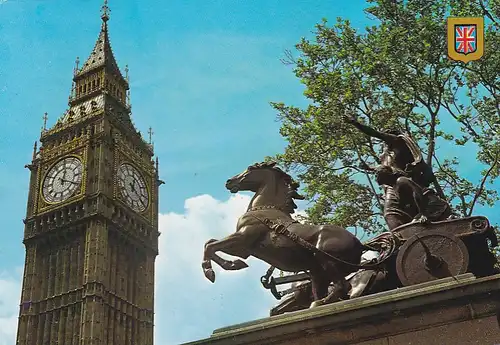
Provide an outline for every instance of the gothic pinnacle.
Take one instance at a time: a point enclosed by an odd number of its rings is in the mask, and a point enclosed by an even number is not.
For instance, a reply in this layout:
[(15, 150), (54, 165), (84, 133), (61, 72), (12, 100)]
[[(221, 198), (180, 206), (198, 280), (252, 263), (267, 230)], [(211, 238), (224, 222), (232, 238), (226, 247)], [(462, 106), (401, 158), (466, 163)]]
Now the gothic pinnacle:
[(42, 132), (45, 132), (47, 129), (46, 124), (47, 126), (48, 114), (49, 113), (45, 112), (43, 118), (43, 123)]
[(32, 160), (35, 160), (37, 151), (37, 141), (34, 142), (33, 153)]
[(77, 55), (75, 62), (74, 75), (76, 75), (77, 74), (79, 69), (79, 65), (80, 61), (78, 56)]
[(152, 145), (152, 137), (154, 133), (151, 126), (150, 126), (148, 131), (149, 137), (149, 144)]
[(102, 15), (101, 13), (101, 18), (103, 22), (104, 26), (106, 23), (109, 19), (110, 10), (108, 6), (108, 1), (106, 0), (104, 0), (104, 3), (101, 9)]

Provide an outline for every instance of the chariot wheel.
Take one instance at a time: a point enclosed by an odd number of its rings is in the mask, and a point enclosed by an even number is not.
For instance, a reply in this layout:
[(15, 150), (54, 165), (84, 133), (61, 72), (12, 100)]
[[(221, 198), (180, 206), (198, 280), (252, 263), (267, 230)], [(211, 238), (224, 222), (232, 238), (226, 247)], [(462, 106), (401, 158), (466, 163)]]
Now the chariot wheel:
[(467, 272), (469, 261), (469, 255), (468, 250), (462, 240), (454, 235), (439, 231), (424, 231), (419, 234), (414, 235), (401, 246), (396, 261), (396, 268), (399, 279), (404, 286), (412, 285), (461, 274)]

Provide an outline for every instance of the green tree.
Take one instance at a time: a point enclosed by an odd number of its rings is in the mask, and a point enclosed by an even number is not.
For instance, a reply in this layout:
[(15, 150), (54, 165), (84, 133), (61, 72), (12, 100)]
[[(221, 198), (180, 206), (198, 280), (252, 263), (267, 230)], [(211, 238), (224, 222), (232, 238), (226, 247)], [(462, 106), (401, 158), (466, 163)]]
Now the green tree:
[[(359, 121), (378, 129), (396, 128), (410, 133), (419, 143), (427, 163), (431, 164), (443, 190), (459, 215), (470, 216), (478, 205), (494, 205), (500, 198), (493, 185), (500, 173), (500, 77), (500, 1), (466, 0), (410, 0), (406, 1), (372, 0), (365, 12), (376, 23), (361, 32), (352, 27), (348, 20), (338, 18), (334, 26), (328, 26), (326, 19), (317, 25), (314, 40), (303, 39), (296, 46), (298, 57), (287, 51), (285, 63), (293, 64), (295, 74), (306, 87), (304, 94), (311, 102), (305, 110), (280, 103), (272, 103), (282, 123), (281, 134), (288, 142), (285, 152), (274, 157), (288, 169), (295, 172), (304, 185), (304, 192), (313, 203), (307, 211), (310, 221), (335, 223), (346, 227), (353, 226), (373, 233), (387, 230), (382, 216), (382, 193), (373, 176), (365, 167), (378, 165), (382, 145), (375, 139), (370, 139), (345, 122), (345, 117), (356, 117)], [(447, 58), (446, 21), (447, 16), (483, 16), (485, 20), (485, 51), (482, 59), (465, 64)], [(461, 163), (455, 155), (458, 150), (478, 156)], [(473, 177), (463, 173), (471, 168), (471, 163), (482, 172)]]

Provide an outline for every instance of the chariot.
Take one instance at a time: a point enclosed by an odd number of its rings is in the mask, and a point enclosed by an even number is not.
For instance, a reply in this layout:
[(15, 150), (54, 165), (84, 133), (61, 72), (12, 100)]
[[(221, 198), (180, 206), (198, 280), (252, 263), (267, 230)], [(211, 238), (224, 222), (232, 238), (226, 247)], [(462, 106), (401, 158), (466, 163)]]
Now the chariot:
[[(405, 224), (385, 233), (379, 235), (364, 244), (379, 253), (378, 258), (371, 260), (366, 260), (360, 264), (358, 273), (365, 271), (374, 271), (385, 270), (390, 275), (396, 276), (396, 284), (393, 288), (413, 285), (447, 277), (454, 277), (463, 273), (470, 272), (477, 276), (483, 276), (494, 273), (496, 259), (488, 247), (496, 247), (498, 243), (494, 229), (486, 217), (480, 216), (475, 216), (435, 222), (420, 223), (416, 222)], [(307, 286), (309, 276), (307, 272), (277, 277), (272, 276), (274, 268), (272, 266), (261, 279), (261, 283), (278, 299)], [(282, 291), (278, 290), (278, 286), (292, 283), (296, 285)], [(356, 274), (352, 274), (346, 278), (350, 279)], [(369, 294), (366, 290), (363, 294)]]

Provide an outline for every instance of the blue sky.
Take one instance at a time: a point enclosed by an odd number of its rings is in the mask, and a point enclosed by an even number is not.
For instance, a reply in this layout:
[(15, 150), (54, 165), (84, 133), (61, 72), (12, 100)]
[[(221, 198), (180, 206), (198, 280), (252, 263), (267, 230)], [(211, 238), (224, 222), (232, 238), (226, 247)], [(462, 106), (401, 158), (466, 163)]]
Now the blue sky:
[[(155, 150), (160, 160), (160, 177), (167, 183), (161, 187), (160, 204), (160, 253), (157, 264), (156, 323), (156, 345), (171, 345), (209, 336), (215, 328), (266, 316), (274, 301), (269, 293), (261, 288), (259, 280), (267, 266), (252, 259), (248, 269), (241, 272), (220, 272), (215, 286), (204, 280), (200, 266), (202, 245), (209, 237), (221, 237), (233, 230), (236, 219), (248, 202), (248, 195), (230, 196), (223, 186), (227, 178), (243, 170), (246, 166), (283, 150), (285, 143), (279, 134), (279, 124), (269, 101), (280, 101), (299, 106), (306, 105), (302, 87), (289, 66), (279, 63), (284, 50), (293, 48), (302, 36), (312, 37), (315, 24), (325, 17), (332, 21), (338, 16), (349, 18), (354, 27), (362, 28), (369, 23), (363, 13), (364, 1), (286, 1), (259, 0), (245, 1), (187, 1), (181, 0), (141, 2), (123, 0), (111, 2), (110, 36), (114, 53), (121, 68), (129, 64), (133, 118), (138, 129), (144, 133), (153, 126)], [(31, 160), (33, 143), (39, 136), (43, 113), (48, 111), (50, 127), (66, 109), (75, 59), (85, 60), (92, 49), (100, 29), (100, 0), (62, 1), (0, 0), (0, 182), (0, 208), (3, 214), (2, 237), (0, 244), (0, 345), (13, 343), (20, 289), (19, 283), (24, 259), (24, 247), (21, 243), (29, 177), (28, 171), (22, 167)]]
[[(225, 180), (250, 164), (281, 151), (286, 144), (278, 133), (279, 125), (269, 101), (283, 101), (289, 104), (306, 105), (302, 87), (293, 74), (291, 67), (282, 65), (279, 60), (285, 49), (290, 49), (304, 36), (310, 36), (315, 24), (325, 17), (348, 16), (356, 26), (363, 27), (366, 22), (360, 10), (364, 1), (341, 2), (325, 1), (313, 4), (309, 1), (293, 1), (284, 6), (282, 1), (196, 1), (141, 2), (111, 1), (110, 37), (114, 53), (121, 68), (128, 64), (130, 69), (133, 121), (144, 134), (152, 125), (156, 153), (159, 157), (161, 178), (167, 183), (161, 187), (161, 251), (157, 265), (156, 324), (156, 345), (170, 345), (209, 336), (214, 328), (265, 316), (274, 302), (272, 297), (260, 287), (259, 278), (267, 266), (253, 260), (246, 272), (219, 273), (215, 286), (204, 280), (200, 266), (202, 243), (210, 237), (221, 237), (233, 230), (237, 214), (241, 213), (248, 200), (243, 196), (231, 197), (224, 187)], [(21, 243), (29, 177), (28, 171), (22, 167), (31, 160), (33, 142), (39, 137), (43, 113), (48, 111), (50, 127), (66, 108), (76, 56), (84, 61), (91, 51), (100, 30), (100, 9), (102, 2), (98, 0), (64, 1), (9, 0), (0, 2), (0, 172), (0, 207), (4, 216), (0, 249), (0, 309), (1, 345), (12, 343), (17, 314), (24, 249)], [(176, 236), (172, 229), (183, 233)]]

